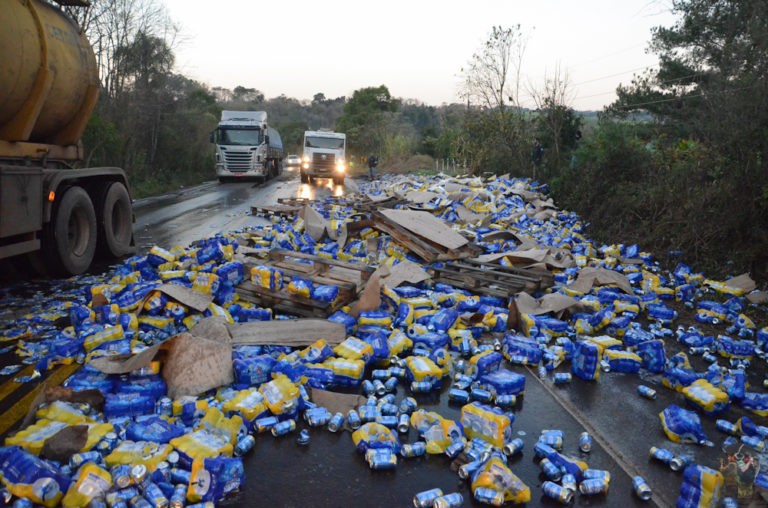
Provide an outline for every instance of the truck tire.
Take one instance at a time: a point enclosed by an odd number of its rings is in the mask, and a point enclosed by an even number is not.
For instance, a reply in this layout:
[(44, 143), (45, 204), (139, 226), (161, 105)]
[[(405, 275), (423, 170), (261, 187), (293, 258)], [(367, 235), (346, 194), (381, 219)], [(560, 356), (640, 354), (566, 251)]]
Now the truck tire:
[(120, 182), (112, 182), (105, 190), (98, 208), (99, 228), (98, 242), (103, 252), (114, 257), (120, 257), (133, 252), (131, 244), (133, 235), (132, 224), (132, 207), (129, 194), (125, 186)]
[(309, 177), (306, 173), (302, 172), (300, 174), (301, 183), (309, 183)]
[(89, 267), (94, 257), (97, 244), (97, 225), (96, 216), (93, 205), (89, 196), (83, 188), (76, 186), (67, 189), (58, 204), (48, 228), (45, 248), (48, 260), (54, 272), (59, 273), (76, 275), (85, 272)]

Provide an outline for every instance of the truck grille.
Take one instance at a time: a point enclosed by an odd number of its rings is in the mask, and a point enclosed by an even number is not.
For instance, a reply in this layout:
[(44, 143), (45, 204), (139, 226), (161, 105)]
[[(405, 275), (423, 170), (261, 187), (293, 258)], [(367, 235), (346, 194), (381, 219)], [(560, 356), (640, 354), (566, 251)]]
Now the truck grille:
[(249, 171), (252, 166), (253, 152), (251, 151), (234, 151), (228, 150), (224, 152), (225, 158), (225, 166), (228, 171), (233, 172), (244, 172)]
[(335, 168), (335, 154), (324, 154), (314, 153), (312, 163), (314, 170), (320, 172), (332, 172)]

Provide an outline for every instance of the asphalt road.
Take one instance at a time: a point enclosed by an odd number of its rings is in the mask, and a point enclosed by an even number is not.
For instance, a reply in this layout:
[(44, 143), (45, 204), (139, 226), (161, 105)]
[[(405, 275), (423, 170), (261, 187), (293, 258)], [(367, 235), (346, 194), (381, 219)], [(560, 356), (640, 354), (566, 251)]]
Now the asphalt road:
[[(531, 506), (558, 504), (542, 495), (541, 484), (543, 480), (533, 459), (533, 445), (542, 429), (561, 429), (566, 434), (564, 452), (587, 461), (590, 467), (611, 471), (611, 489), (609, 495), (577, 496), (575, 503), (580, 506), (649, 506), (632, 494), (631, 474), (642, 474), (653, 488), (655, 502), (660, 506), (673, 505), (680, 488), (681, 475), (648, 458), (650, 446), (663, 446), (673, 451), (693, 454), (701, 463), (715, 468), (723, 454), (719, 448), (724, 436), (714, 429), (714, 419), (704, 419), (704, 428), (715, 445), (714, 449), (669, 443), (662, 431), (657, 414), (672, 401), (684, 406), (680, 396), (662, 387), (659, 379), (612, 373), (604, 374), (597, 383), (577, 380), (563, 387), (554, 386), (550, 378), (543, 381), (523, 367), (507, 367), (526, 374), (527, 382), (525, 395), (515, 408), (514, 433), (525, 441), (524, 453), (511, 461), (511, 468), (532, 490)], [(371, 471), (353, 445), (349, 432), (333, 434), (325, 430), (311, 429), (311, 444), (301, 447), (294, 442), (297, 433), (275, 439), (270, 434), (257, 436), (256, 448), (246, 457), (246, 484), (239, 495), (222, 503), (226, 506), (409, 506), (415, 493), (435, 487), (464, 494), (466, 505), (475, 505), (468, 487), (449, 467), (450, 461), (445, 455), (401, 460), (395, 471)], [(270, 205), (285, 197), (319, 198), (343, 193), (356, 184), (348, 179), (346, 189), (324, 181), (314, 184), (300, 184), (296, 173), (287, 172), (264, 185), (253, 182), (209, 183), (160, 197), (135, 202), (135, 234), (140, 253), (156, 245), (166, 248), (185, 245), (218, 232), (237, 230), (269, 220), (249, 213), (251, 206)], [(62, 282), (41, 280), (25, 283), (20, 279), (3, 284), (0, 317), (7, 319), (25, 311), (33, 301), (38, 302), (55, 293)], [(0, 411), (7, 415), (24, 414), (23, 401), (28, 404), (38, 382), (16, 386), (11, 376), (0, 377)], [(421, 407), (437, 411), (447, 418), (458, 419), (461, 407), (447, 404), (447, 381), (440, 394), (418, 397)], [(596, 441), (590, 454), (578, 452), (578, 435), (587, 429)], [(657, 388), (658, 399), (650, 402), (636, 394), (635, 389), (641, 382)], [(18, 358), (6, 353), (0, 357), (3, 365), (18, 363)], [(417, 440), (413, 429), (401, 442)], [(43, 374), (39, 381), (56, 375), (56, 370)], [(398, 401), (406, 394), (402, 386), (398, 388)], [(9, 431), (0, 423), (0, 436)], [(757, 373), (752, 382), (760, 383)]]

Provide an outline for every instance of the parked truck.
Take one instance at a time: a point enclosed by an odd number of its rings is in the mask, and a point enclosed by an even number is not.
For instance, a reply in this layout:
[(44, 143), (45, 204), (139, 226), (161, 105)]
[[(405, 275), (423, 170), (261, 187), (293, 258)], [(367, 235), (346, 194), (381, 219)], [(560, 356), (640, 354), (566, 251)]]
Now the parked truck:
[(237, 111), (223, 110), (219, 124), (211, 134), (211, 142), (215, 144), (216, 173), (220, 182), (225, 182), (235, 178), (254, 177), (263, 181), (282, 173), (284, 152), (281, 138), (277, 130), (268, 126), (266, 111)]
[(325, 130), (305, 131), (304, 138), (301, 171), (301, 183), (308, 183), (313, 178), (332, 178), (334, 183), (338, 185), (343, 184), (347, 168), (345, 157), (346, 139), (346, 134)]
[[(114, 256), (122, 256), (133, 251), (133, 215), (128, 183), (124, 170), (114, 167), (74, 168), (83, 158), (82, 134), (97, 102), (99, 85), (95, 55), (76, 23), (57, 7), (41, 0), (0, 0), (0, 167), (0, 259), (29, 253), (42, 260), (48, 272), (64, 274), (79, 274), (88, 269), (97, 251)], [(60, 0), (61, 5), (88, 5), (83, 0)]]

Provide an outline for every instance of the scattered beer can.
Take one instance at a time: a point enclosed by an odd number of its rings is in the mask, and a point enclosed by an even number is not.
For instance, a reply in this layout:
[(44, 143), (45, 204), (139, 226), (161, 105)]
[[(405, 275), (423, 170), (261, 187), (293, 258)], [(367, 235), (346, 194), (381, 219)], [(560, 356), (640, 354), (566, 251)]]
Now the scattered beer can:
[(634, 476), (632, 480), (633, 489), (638, 498), (644, 501), (650, 500), (652, 496), (652, 490), (644, 479), (640, 476)]
[(544, 495), (561, 503), (566, 504), (570, 503), (573, 498), (574, 494), (571, 490), (566, 489), (566, 488), (551, 481), (546, 481), (542, 483), (542, 488)]
[(582, 432), (579, 437), (579, 448), (582, 452), (587, 453), (591, 452), (592, 444), (592, 439), (588, 432)]
[(413, 499), (413, 506), (416, 508), (429, 508), (433, 506), (435, 499), (443, 495), (443, 491), (439, 488), (434, 488), (429, 490), (420, 492), (415, 495)]

